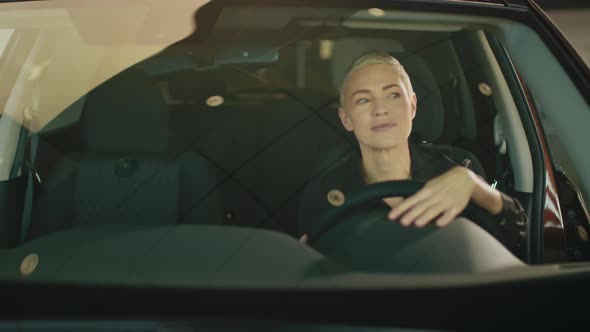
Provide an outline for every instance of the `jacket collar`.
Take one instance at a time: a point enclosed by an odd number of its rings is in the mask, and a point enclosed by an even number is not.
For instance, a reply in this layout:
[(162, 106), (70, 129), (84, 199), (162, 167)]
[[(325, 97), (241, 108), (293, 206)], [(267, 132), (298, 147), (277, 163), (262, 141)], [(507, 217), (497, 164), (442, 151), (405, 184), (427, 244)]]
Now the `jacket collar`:
[[(411, 171), (412, 179), (425, 182), (442, 174), (455, 165), (452, 161), (448, 159), (441, 153), (425, 144), (409, 143), (411, 163)], [(329, 190), (337, 184), (345, 192), (352, 192), (360, 190), (366, 185), (363, 175), (361, 154), (359, 149), (355, 148), (352, 153), (348, 155), (341, 171), (331, 172), (328, 178), (324, 179), (324, 186)]]

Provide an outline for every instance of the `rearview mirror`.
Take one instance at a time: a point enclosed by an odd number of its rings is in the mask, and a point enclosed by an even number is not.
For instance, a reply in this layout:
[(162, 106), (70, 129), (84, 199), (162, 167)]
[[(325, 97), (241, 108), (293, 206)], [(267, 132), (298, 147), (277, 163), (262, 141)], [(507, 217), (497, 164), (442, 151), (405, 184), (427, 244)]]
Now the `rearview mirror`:
[(259, 64), (272, 63), (278, 61), (279, 57), (279, 53), (277, 49), (272, 47), (258, 46), (230, 46), (228, 47), (218, 47), (213, 50), (209, 49), (205, 50), (185, 49), (180, 52), (177, 51), (168, 55), (156, 57), (143, 61), (142, 66), (148, 75), (160, 75), (182, 70), (190, 69), (196, 71), (210, 70), (226, 64)]
[(257, 63), (269, 63), (276, 62), (279, 58), (278, 50), (272, 47), (250, 46), (238, 47), (240, 46), (232, 46), (234, 47), (221, 48), (217, 51), (214, 58), (215, 65), (237, 63), (248, 63), (252, 64)]

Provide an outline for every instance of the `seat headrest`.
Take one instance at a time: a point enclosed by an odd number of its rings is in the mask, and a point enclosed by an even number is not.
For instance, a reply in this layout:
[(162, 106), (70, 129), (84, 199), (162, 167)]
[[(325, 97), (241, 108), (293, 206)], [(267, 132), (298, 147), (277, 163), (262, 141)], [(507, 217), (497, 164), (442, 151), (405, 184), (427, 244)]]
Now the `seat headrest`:
[(417, 111), (410, 138), (414, 140), (434, 142), (442, 136), (444, 125), (444, 107), (437, 82), (431, 70), (418, 53), (409, 53), (404, 51), (402, 45), (392, 40), (376, 39), (356, 38), (335, 41), (333, 52), (332, 69), (334, 77), (335, 86), (339, 86), (345, 69), (359, 56), (367, 51), (379, 49), (387, 52), (399, 60), (408, 74), (414, 90), (417, 96)]
[(124, 151), (145, 152), (164, 152), (168, 150), (171, 144), (171, 132), (169, 115), (165, 101), (155, 81), (137, 69), (128, 69), (103, 83), (88, 93), (81, 118), (83, 135), (88, 149), (94, 151), (120, 152)]
[(438, 85), (430, 69), (418, 54), (401, 54), (390, 52), (391, 55), (398, 59), (408, 74), (413, 88), (417, 98), (417, 107), (416, 116), (413, 121), (413, 127), (411, 136), (414, 140), (434, 142), (442, 135), (445, 121), (443, 102)]

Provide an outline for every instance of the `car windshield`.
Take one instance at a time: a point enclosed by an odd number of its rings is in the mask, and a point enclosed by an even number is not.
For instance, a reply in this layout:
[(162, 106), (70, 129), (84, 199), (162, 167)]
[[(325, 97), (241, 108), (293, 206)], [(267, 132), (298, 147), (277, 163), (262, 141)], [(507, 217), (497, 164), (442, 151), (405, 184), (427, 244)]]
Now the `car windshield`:
[[(375, 278), (408, 273), (490, 273), (531, 263), (531, 237), (537, 229), (563, 226), (557, 218), (542, 218), (548, 210), (560, 216), (559, 206), (540, 206), (542, 191), (535, 189), (546, 174), (534, 164), (542, 159), (527, 99), (529, 86), (542, 107), (546, 82), (533, 65), (519, 67), (537, 46), (539, 54), (551, 54), (531, 29), (515, 20), (493, 17), (497, 3), (465, 5), (475, 11), (464, 14), (424, 11), (408, 8), (370, 8), (359, 6), (298, 6), (207, 1), (74, 1), (58, 0), (0, 4), (0, 178), (2, 182), (2, 278), (33, 281), (209, 287), (288, 286), (328, 282), (334, 276), (376, 273)], [(398, 227), (401, 221), (387, 220), (387, 213), (400, 202), (385, 198), (410, 197), (438, 174), (430, 169), (460, 166), (470, 169), (486, 186), (515, 199), (528, 223), (509, 242), (493, 224), (493, 213), (460, 214), (448, 227)], [(358, 123), (371, 117), (368, 139), (407, 128), (401, 115), (380, 105), (408, 93), (408, 176), (371, 181), (366, 150), (370, 143)], [(360, 56), (371, 51), (384, 52), (399, 61), (411, 83), (364, 85), (355, 73), (390, 64), (370, 64), (347, 75), (345, 70)], [(479, 249), (486, 266), (423, 257), (423, 252), (460, 252)], [(562, 162), (585, 194), (590, 187), (574, 172), (583, 164), (564, 153)], [(470, 238), (462, 239), (436, 232), (473, 224), (481, 227), (462, 231)], [(346, 96), (346, 87), (360, 84), (354, 100)], [(424, 244), (434, 237), (440, 237), (437, 244)], [(518, 49), (524, 38), (532, 44)]]

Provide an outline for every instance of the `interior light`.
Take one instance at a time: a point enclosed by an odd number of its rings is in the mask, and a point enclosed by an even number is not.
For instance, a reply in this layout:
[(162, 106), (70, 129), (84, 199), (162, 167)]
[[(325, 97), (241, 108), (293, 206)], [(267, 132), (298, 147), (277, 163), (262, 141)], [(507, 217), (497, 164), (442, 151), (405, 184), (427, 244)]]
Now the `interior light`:
[(224, 99), (223, 97), (218, 95), (214, 95), (214, 96), (209, 97), (206, 102), (208, 106), (212, 107), (216, 107), (221, 105), (224, 101)]
[(320, 40), (319, 45), (319, 57), (323, 60), (330, 60), (332, 57), (334, 42), (331, 40)]

